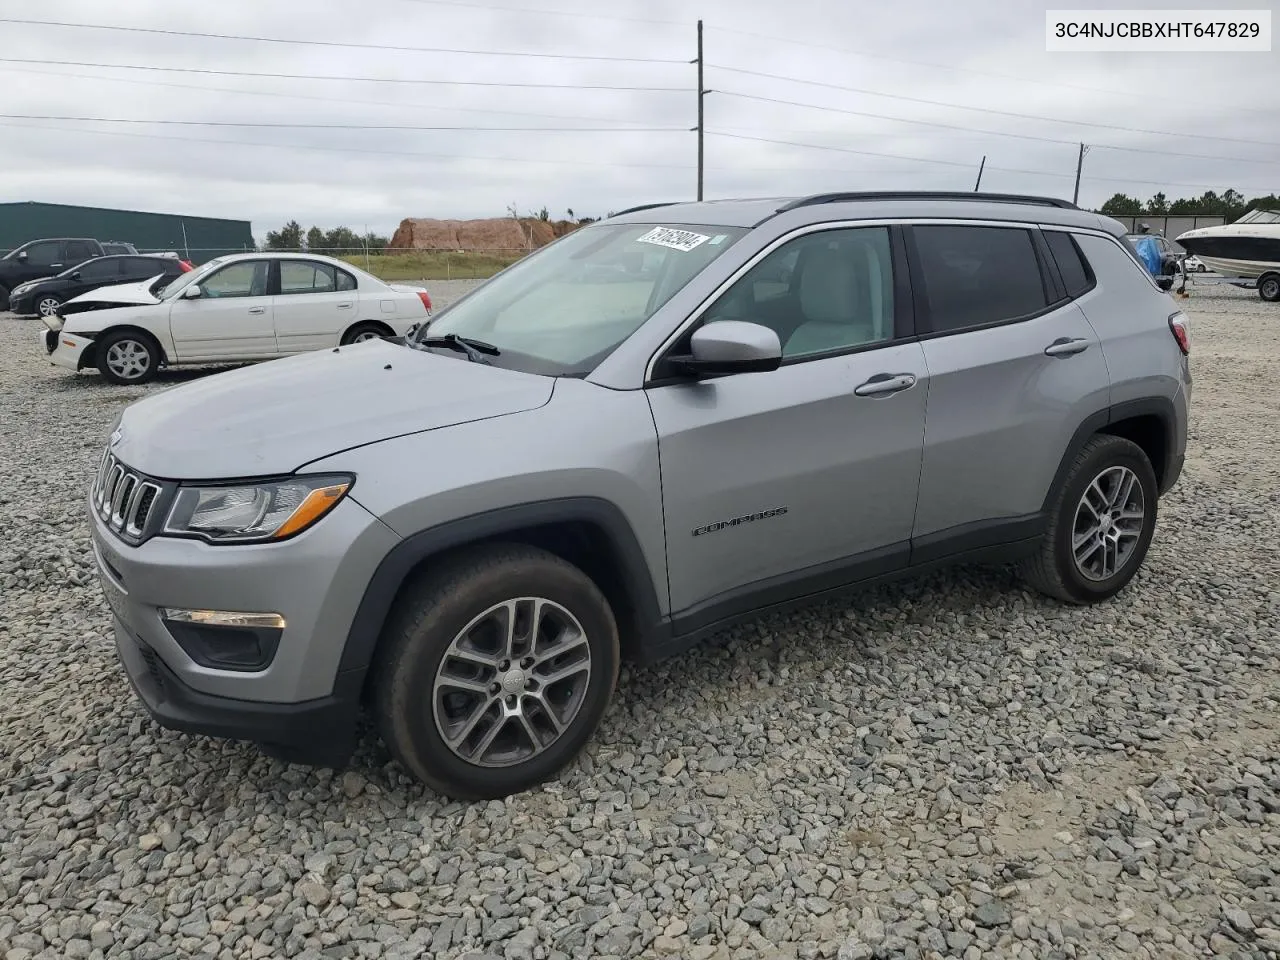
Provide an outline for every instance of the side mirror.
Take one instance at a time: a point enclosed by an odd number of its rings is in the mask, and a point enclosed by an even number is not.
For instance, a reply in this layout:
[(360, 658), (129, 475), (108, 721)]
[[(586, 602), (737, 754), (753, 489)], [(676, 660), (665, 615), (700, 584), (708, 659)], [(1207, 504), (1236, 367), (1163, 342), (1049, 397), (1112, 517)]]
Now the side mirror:
[(82, 276), (80, 271), (75, 271), (70, 277), (75, 280), (80, 280)]
[(195, 299), (200, 297), (202, 293), (201, 287), (197, 282), (185, 287), (181, 294), (181, 299)]
[(751, 372), (766, 372), (778, 369), (782, 358), (782, 349), (777, 333), (769, 327), (750, 322), (726, 320), (709, 323), (696, 330), (690, 340), (690, 355), (672, 359), (684, 371), (695, 376), (712, 376)]
[(16, 256), (19, 261), (26, 262), (28, 259), (28, 255), (26, 251), (20, 251)]

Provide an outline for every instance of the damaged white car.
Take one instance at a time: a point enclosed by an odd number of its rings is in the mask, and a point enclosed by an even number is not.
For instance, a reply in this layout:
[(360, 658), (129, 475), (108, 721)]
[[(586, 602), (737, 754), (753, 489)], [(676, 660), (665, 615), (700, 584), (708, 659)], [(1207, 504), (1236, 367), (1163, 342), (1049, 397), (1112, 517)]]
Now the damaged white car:
[(96, 368), (109, 382), (136, 385), (151, 380), (161, 367), (253, 362), (382, 337), (400, 337), (430, 316), (432, 302), (425, 288), (387, 283), (338, 259), (302, 254), (246, 253), (218, 258), (165, 284), (161, 276), (140, 283), (101, 288), (64, 303), (53, 316), (44, 317), (40, 346), (51, 362), (76, 371)]

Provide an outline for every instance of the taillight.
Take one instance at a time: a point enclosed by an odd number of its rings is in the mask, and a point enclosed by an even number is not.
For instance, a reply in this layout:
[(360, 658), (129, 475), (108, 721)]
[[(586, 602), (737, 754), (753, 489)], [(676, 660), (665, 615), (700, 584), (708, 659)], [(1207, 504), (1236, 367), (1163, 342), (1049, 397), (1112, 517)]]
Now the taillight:
[(1169, 327), (1183, 355), (1188, 357), (1190, 350), (1190, 339), (1189, 320), (1187, 316), (1179, 311), (1170, 315), (1168, 319)]
[(193, 266), (190, 262), (185, 260), (181, 260), (180, 263), (183, 272), (188, 272), (192, 270)]
[(432, 302), (427, 291), (418, 291), (418, 296), (427, 312), (430, 313), (432, 309)]

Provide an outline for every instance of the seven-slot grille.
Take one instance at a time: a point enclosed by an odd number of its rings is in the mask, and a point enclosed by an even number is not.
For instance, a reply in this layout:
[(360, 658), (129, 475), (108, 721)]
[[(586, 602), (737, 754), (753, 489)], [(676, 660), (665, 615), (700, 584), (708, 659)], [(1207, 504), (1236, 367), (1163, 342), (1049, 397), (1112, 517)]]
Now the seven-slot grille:
[(127, 539), (139, 539), (146, 528), (149, 515), (161, 490), (160, 486), (126, 467), (108, 451), (100, 464), (93, 488), (93, 505), (101, 519), (113, 530)]

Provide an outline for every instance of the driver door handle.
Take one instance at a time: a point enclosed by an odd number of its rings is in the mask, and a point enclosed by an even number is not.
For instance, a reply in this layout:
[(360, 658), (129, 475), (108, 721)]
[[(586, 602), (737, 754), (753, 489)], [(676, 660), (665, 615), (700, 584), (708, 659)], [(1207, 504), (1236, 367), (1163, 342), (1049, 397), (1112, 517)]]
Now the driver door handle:
[(878, 374), (854, 389), (854, 393), (859, 396), (881, 396), (896, 393), (910, 388), (916, 384), (916, 377), (912, 374)]
[(1069, 357), (1084, 352), (1090, 346), (1090, 340), (1083, 338), (1067, 338), (1063, 337), (1056, 340), (1044, 349), (1044, 354), (1053, 357)]

